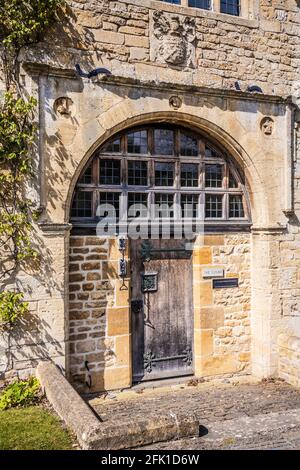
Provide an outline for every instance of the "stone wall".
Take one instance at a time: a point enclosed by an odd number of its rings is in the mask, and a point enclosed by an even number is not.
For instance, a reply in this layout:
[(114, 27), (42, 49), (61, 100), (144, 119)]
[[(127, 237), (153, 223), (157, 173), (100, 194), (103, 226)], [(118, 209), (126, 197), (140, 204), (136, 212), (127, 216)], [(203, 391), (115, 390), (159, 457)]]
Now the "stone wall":
[(66, 274), (68, 270), (68, 239), (67, 234), (69, 227), (56, 227), (51, 226), (51, 230), (44, 232), (37, 229), (34, 233), (34, 243), (40, 254), (40, 263), (27, 263), (26, 268), (20, 270), (14, 284), (13, 279), (9, 279), (3, 287), (9, 290), (18, 289), (25, 294), (25, 298), (29, 303), (29, 314), (19, 320), (11, 331), (0, 331), (0, 379), (9, 378), (16, 375), (22, 378), (33, 374), (38, 363), (43, 360), (53, 360), (65, 373), (68, 367), (67, 354), (67, 329), (68, 319), (65, 313), (66, 298), (65, 293), (68, 289), (68, 282)]
[[(67, 14), (49, 34), (43, 43), (22, 51), (20, 58), (22, 81), (27, 93), (38, 99), (40, 133), (35, 161), (36, 175), (34, 199), (41, 212), (35, 239), (41, 253), (42, 264), (37, 270), (25, 269), (18, 274), (15, 285), (24, 291), (30, 303), (32, 321), (17, 330), (13, 338), (1, 340), (1, 354), (20, 375), (31, 373), (40, 358), (51, 359), (68, 372), (69, 368), (66, 346), (69, 334), (69, 313), (86, 311), (91, 322), (94, 309), (85, 303), (96, 302), (92, 297), (97, 282), (107, 285), (108, 301), (113, 293), (114, 303), (106, 308), (106, 322), (103, 318), (88, 331), (81, 331), (85, 319), (71, 319), (72, 373), (83, 381), (90, 380), (83, 363), (88, 352), (80, 352), (79, 342), (95, 341), (95, 362), (90, 361), (92, 380), (95, 387), (116, 388), (130, 384), (130, 340), (128, 292), (120, 291), (119, 280), (109, 277), (98, 280), (73, 281), (70, 287), (94, 284), (87, 300), (77, 298), (79, 291), (70, 291), (70, 301), (83, 307), (69, 309), (68, 273), (69, 210), (74, 187), (79, 176), (94, 151), (116, 133), (128, 127), (156, 122), (167, 122), (190, 127), (208, 136), (230, 154), (244, 171), (250, 198), (253, 225), (251, 239), (251, 318), (252, 362), (254, 373), (261, 377), (276, 373), (278, 362), (277, 336), (288, 329), (292, 337), (300, 334), (300, 295), (298, 262), (299, 254), (300, 180), (299, 123), (295, 132), (293, 106), (285, 97), (298, 89), (300, 38), (299, 1), (253, 1), (261, 9), (250, 18), (240, 18), (148, 0), (121, 0), (117, 2), (102, 0), (68, 0)], [(195, 316), (198, 374), (210, 373), (212, 366), (220, 372), (248, 370), (249, 348), (248, 317), (238, 317), (247, 311), (250, 281), (240, 278), (240, 287), (234, 295), (239, 311), (231, 312), (229, 289), (222, 299), (201, 276), (201, 264), (230, 264), (232, 273), (238, 270), (238, 257), (249, 258), (247, 253), (238, 253), (239, 245), (227, 256), (222, 247), (231, 244), (226, 235), (223, 241), (203, 247), (203, 262), (196, 262), (196, 309), (212, 308), (217, 320), (214, 324), (201, 323), (206, 314)], [(87, 71), (102, 65), (112, 72), (112, 77), (80, 78), (74, 73), (77, 62)], [(106, 250), (107, 260), (78, 260), (79, 270), (70, 274), (89, 274), (81, 266), (85, 263), (104, 263), (110, 259), (113, 273), (119, 253), (109, 254), (109, 244), (99, 247)], [(172, 52), (170, 48), (170, 15), (176, 15), (174, 27), (180, 23), (183, 33)], [(113, 338), (110, 346), (115, 355), (103, 374), (102, 338)], [(261, 124), (266, 117), (273, 122), (272, 134), (264, 134)], [(261, 85), (264, 94), (244, 93), (248, 85)], [(59, 114), (57, 104), (62, 97), (69, 105), (67, 111)], [(94, 256), (93, 245), (87, 245), (88, 252), (74, 255)], [(161, 33), (161, 20), (166, 22), (166, 33)], [(105, 336), (92, 339), (91, 334), (103, 334), (105, 322)], [(181, 106), (172, 107), (174, 94)], [(222, 350), (228, 362), (219, 361)], [(236, 80), (243, 91), (235, 90)], [(87, 335), (82, 339), (75, 340), (76, 335)], [(154, 23), (159, 34), (154, 35)]]
[(118, 260), (120, 256), (117, 247), (117, 241), (112, 239), (104, 239), (94, 236), (72, 236), (70, 243), (69, 286), (69, 336), (70, 370), (71, 380), (78, 390), (88, 392), (129, 386), (131, 382), (130, 333), (128, 299), (129, 298), (128, 281), (126, 281), (124, 290), (120, 290), (121, 285), (118, 274)]
[(278, 338), (278, 348), (279, 352), (278, 367), (278, 373), (279, 377), (285, 380), (289, 383), (297, 387), (300, 387), (300, 338), (286, 334), (281, 334)]
[[(300, 26), (299, 7), (296, 0), (284, 1), (273, 1), (261, 0), (251, 19), (231, 16), (205, 10), (185, 7), (164, 2), (145, 0), (98, 1), (88, 0), (73, 1), (69, 0), (68, 19), (63, 21), (46, 40), (52, 46), (43, 50), (44, 58), (71, 65), (78, 61), (89, 69), (102, 65), (107, 66), (114, 74), (133, 78), (158, 80), (173, 83), (182, 83), (220, 88), (235, 88), (235, 81), (239, 82), (242, 89), (254, 84), (261, 86), (265, 93), (286, 94), (292, 89), (293, 81), (298, 79), (299, 57), (298, 59)], [(175, 29), (174, 16), (183, 33), (170, 42), (171, 28)]]
[[(129, 290), (120, 290), (120, 282), (118, 274), (118, 261), (120, 254), (117, 248), (117, 239), (104, 240), (95, 236), (72, 236), (70, 244), (69, 286), (70, 378), (79, 391), (99, 391), (131, 386), (131, 332), (129, 303), (130, 301)], [(194, 300), (195, 331), (194, 336), (195, 362), (195, 373), (196, 377), (233, 373), (249, 373), (251, 343), (250, 320), (250, 234), (205, 235), (204, 246), (196, 247), (193, 254)], [(212, 289), (212, 279), (203, 279), (203, 268), (223, 268), (225, 278), (239, 278), (239, 288), (221, 289)]]
[[(195, 371), (197, 376), (205, 376), (231, 373), (250, 372), (251, 348), (250, 309), (251, 288), (250, 283), (250, 234), (227, 234), (223, 235), (205, 235), (203, 247), (195, 248), (193, 258), (194, 280), (195, 330)], [(240, 285), (236, 288), (229, 288), (213, 289), (213, 280), (203, 278), (203, 268), (224, 268), (225, 278), (238, 278)]]

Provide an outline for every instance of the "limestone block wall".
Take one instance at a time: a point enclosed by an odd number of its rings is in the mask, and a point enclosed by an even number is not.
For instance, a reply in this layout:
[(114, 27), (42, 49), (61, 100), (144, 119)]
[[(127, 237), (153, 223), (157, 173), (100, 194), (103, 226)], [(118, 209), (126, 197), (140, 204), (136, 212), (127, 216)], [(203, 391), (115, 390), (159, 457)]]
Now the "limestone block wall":
[[(68, 277), (68, 235), (69, 207), (74, 186), (84, 166), (96, 148), (126, 126), (148, 123), (156, 120), (184, 124), (211, 136), (238, 160), (245, 172), (250, 194), (253, 224), (252, 249), (252, 354), (253, 370), (260, 376), (267, 376), (277, 370), (277, 335), (287, 330), (295, 337), (300, 334), (300, 294), (298, 264), (300, 238), (299, 234), (300, 180), (299, 125), (295, 142), (295, 161), (292, 176), (290, 170), (292, 144), (290, 140), (294, 124), (290, 118), (286, 103), (275, 96), (292, 93), (298, 86), (300, 31), (299, 2), (293, 0), (253, 1), (259, 8), (247, 19), (150, 0), (121, 0), (117, 2), (104, 0), (68, 0), (67, 14), (48, 35), (43, 43), (21, 52), (22, 81), (27, 92), (39, 100), (39, 150), (36, 155), (35, 201), (42, 211), (40, 223), (49, 227), (34, 237), (41, 248), (42, 265), (35, 271), (20, 272), (15, 284), (25, 291), (36, 327), (22, 326), (13, 338), (1, 340), (0, 348), (12, 368), (20, 370), (20, 374), (30, 372), (40, 358), (49, 358), (68, 371), (65, 346), (69, 330), (69, 310)], [(197, 355), (197, 371), (210, 371), (211, 357), (218, 357), (226, 344), (229, 367), (218, 370), (237, 370), (244, 365), (238, 358), (238, 354), (249, 353), (247, 340), (239, 351), (232, 351), (239, 343), (236, 327), (248, 328), (246, 324), (223, 325), (197, 329), (199, 338), (206, 335), (211, 349), (209, 362), (204, 361), (201, 349)], [(167, 58), (169, 30), (159, 38), (153, 36), (154, 11), (168, 22), (173, 14), (181, 25), (187, 19), (193, 35), (186, 36), (180, 47), (184, 52), (178, 64), (176, 57)], [(114, 363), (109, 363), (100, 381), (109, 383), (116, 367), (123, 375), (122, 383), (128, 383), (130, 365), (118, 362), (117, 339), (124, 340), (124, 355), (129, 358), (130, 326), (120, 331), (117, 320), (112, 334), (106, 321), (104, 338), (113, 338)], [(229, 318), (230, 298), (225, 301), (199, 275), (196, 279), (196, 304), (200, 298), (200, 283), (202, 308), (218, 308), (227, 315), (226, 322), (241, 322), (241, 318)], [(118, 281), (107, 276), (107, 279), (81, 281), (87, 284), (107, 281), (108, 298), (114, 290), (114, 303), (107, 307), (105, 315), (114, 321), (119, 315), (129, 325), (128, 294), (115, 288)], [(80, 79), (74, 72), (76, 62), (86, 71), (102, 65), (112, 72), (111, 78)], [(90, 376), (81, 361), (87, 352), (76, 351), (72, 354), (81, 356), (77, 364), (72, 364), (74, 374), (87, 381)], [(234, 89), (236, 80), (244, 91), (250, 83), (260, 85), (265, 94), (247, 95)], [(275, 121), (272, 135), (263, 134), (261, 127), (262, 119), (269, 116)], [(57, 113), (57, 101), (62, 97), (70, 98), (69, 114)], [(214, 254), (211, 248), (203, 247), (203, 253), (208, 252), (207, 263), (223, 263), (221, 255)], [(77, 298), (78, 291), (72, 291), (70, 301), (86, 307), (85, 302), (94, 302), (91, 290), (87, 300)], [(72, 324), (73, 334), (87, 335), (81, 342), (97, 339), (88, 337), (92, 331), (77, 331), (87, 325)], [(183, 103), (179, 109), (172, 108), (170, 98), (176, 93)], [(290, 215), (289, 193), (293, 186), (295, 215)], [(71, 274), (81, 274), (82, 263), (107, 262), (108, 260), (78, 260), (80, 269)], [(232, 328), (233, 337), (225, 336), (222, 328)], [(97, 358), (90, 366), (103, 370)], [(89, 307), (89, 319), (93, 320), (91, 313), (94, 307)], [(80, 254), (88, 257), (96, 252), (89, 252)], [(195, 267), (201, 269), (201, 263), (197, 261)], [(204, 345), (204, 339), (194, 343)], [(110, 257), (111, 264), (118, 258)], [(97, 333), (103, 333), (99, 324)], [(239, 270), (233, 266), (231, 272)]]
[(285, 334), (281, 334), (278, 338), (278, 348), (279, 352), (278, 361), (278, 373), (279, 377), (285, 380), (289, 383), (297, 387), (300, 387), (300, 337), (292, 336)]
[[(251, 356), (250, 297), (251, 299), (250, 276), (250, 234), (204, 235), (204, 245), (194, 249), (193, 260), (194, 282), (195, 330), (195, 375), (200, 376), (205, 376), (231, 373), (250, 372)], [(223, 267), (225, 278), (238, 278), (240, 286), (233, 288), (213, 289), (213, 280), (203, 278), (203, 268)]]
[[(120, 256), (117, 245), (117, 240), (75, 235), (70, 240), (69, 289), (69, 320), (70, 378), (78, 390), (84, 392), (117, 389), (131, 386), (131, 333), (129, 305), (130, 301), (129, 278), (123, 287), (118, 275), (118, 260)], [(250, 320), (250, 234), (204, 235), (204, 245), (194, 250), (193, 259), (193, 283), (195, 329), (194, 334), (195, 366), (195, 375), (200, 377), (223, 374), (249, 372), (251, 343)], [(239, 287), (228, 289), (212, 289), (212, 279), (204, 279), (202, 269), (216, 267), (224, 269), (225, 278), (235, 277), (239, 279)]]
[[(171, 83), (184, 83), (204, 86), (234, 88), (234, 82), (238, 80), (242, 88), (255, 84), (260, 85), (265, 93), (286, 94), (292, 87), (293, 80), (297, 80), (299, 35), (299, 5), (296, 0), (285, 1), (249, 0), (249, 8), (243, 10), (247, 10), (250, 14), (239, 17), (163, 2), (146, 0), (122, 0), (114, 2), (106, 0), (101, 0), (96, 3), (92, 0), (68, 0), (68, 16), (48, 36), (43, 50), (44, 60), (67, 64), (71, 68), (80, 61), (85, 67), (94, 68), (100, 65), (105, 65), (116, 75), (142, 79), (152, 78)], [(182, 43), (178, 45), (180, 53), (172, 55), (168, 43), (170, 28), (170, 18), (175, 15), (183, 26)], [(160, 12), (165, 27), (154, 27), (155, 19), (154, 12)], [(185, 31), (186, 18), (189, 18), (189, 31)]]
[(16, 375), (21, 378), (34, 374), (37, 364), (43, 360), (53, 360), (65, 373), (67, 369), (67, 326), (68, 320), (65, 315), (66, 293), (68, 286), (66, 276), (68, 268), (68, 229), (58, 230), (51, 226), (51, 231), (43, 232), (36, 227), (34, 234), (34, 242), (40, 254), (40, 260), (34, 263), (29, 263), (20, 270), (16, 279), (9, 279), (3, 287), (9, 290), (19, 289), (24, 295), (29, 304), (30, 313), (19, 320), (11, 331), (0, 330), (0, 379), (9, 378)]
[(69, 288), (69, 342), (70, 364), (70, 379), (79, 391), (95, 391), (128, 387), (131, 383), (130, 329), (129, 320), (129, 284), (127, 279), (122, 287), (118, 273), (118, 260), (120, 256), (116, 241), (112, 239), (104, 239), (94, 236), (71, 236), (70, 243)]

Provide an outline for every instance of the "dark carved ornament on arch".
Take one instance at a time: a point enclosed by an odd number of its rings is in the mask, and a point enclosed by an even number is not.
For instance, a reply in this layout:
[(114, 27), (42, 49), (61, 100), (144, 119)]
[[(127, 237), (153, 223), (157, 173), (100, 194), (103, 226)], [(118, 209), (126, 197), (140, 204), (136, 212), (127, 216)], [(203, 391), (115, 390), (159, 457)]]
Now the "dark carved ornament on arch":
[(169, 103), (170, 107), (176, 110), (178, 110), (182, 105), (182, 100), (179, 96), (175, 95), (172, 95), (169, 100)]
[(183, 17), (180, 15), (168, 14), (161, 11), (154, 11), (152, 17), (152, 25), (151, 29), (152, 33), (151, 40), (151, 60), (154, 62), (158, 62), (176, 66), (179, 66), (195, 68), (195, 50), (196, 28), (195, 19), (188, 17)]
[(260, 125), (262, 133), (264, 134), (268, 136), (268, 135), (272, 135), (274, 128), (274, 121), (271, 117), (267, 116), (265, 116), (261, 121)]

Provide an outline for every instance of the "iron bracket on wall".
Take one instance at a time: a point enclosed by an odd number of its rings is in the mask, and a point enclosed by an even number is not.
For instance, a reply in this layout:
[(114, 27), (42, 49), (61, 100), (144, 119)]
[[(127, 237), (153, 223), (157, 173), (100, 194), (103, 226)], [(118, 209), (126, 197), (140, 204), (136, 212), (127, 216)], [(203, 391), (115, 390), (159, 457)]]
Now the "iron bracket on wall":
[(90, 78), (95, 77), (100, 74), (104, 74), (108, 76), (112, 75), (110, 71), (108, 69), (102, 68), (97, 68), (92, 70), (88, 72), (84, 72), (81, 68), (80, 64), (75, 64), (75, 68), (77, 73), (80, 77), (86, 78)]
[(127, 275), (127, 262), (125, 259), (125, 253), (127, 241), (123, 238), (119, 238), (118, 242), (119, 244), (119, 251), (121, 251), (121, 256), (122, 256), (119, 260), (119, 276), (120, 276), (122, 280), (122, 284), (120, 288), (120, 290), (128, 290), (125, 281), (125, 279)]
[(153, 369), (153, 366), (155, 366), (155, 363), (161, 362), (169, 360), (173, 360), (180, 359), (184, 362), (189, 366), (192, 364), (193, 360), (193, 354), (191, 349), (187, 348), (181, 355), (165, 357), (160, 358), (156, 358), (155, 353), (154, 355), (152, 351), (147, 352), (144, 356), (144, 369), (149, 373), (151, 373)]
[(90, 373), (89, 362), (87, 361), (85, 361), (84, 366), (85, 364), (85, 368), (88, 372), (88, 381), (86, 381), (86, 385), (90, 390), (92, 386), (92, 377)]
[(149, 240), (142, 241), (140, 253), (143, 261), (149, 262), (153, 258), (155, 254), (157, 258), (157, 255), (165, 253), (179, 253), (183, 255), (186, 255), (187, 258), (189, 258), (191, 253), (191, 250), (186, 249), (185, 245), (179, 248), (154, 248)]

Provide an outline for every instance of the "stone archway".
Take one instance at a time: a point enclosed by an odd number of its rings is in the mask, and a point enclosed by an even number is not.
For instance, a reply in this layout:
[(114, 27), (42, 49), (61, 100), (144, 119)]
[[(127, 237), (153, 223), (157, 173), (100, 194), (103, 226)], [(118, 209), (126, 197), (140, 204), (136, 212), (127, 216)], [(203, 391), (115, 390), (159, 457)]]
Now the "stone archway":
[[(80, 390), (90, 386), (93, 391), (126, 387), (130, 387), (132, 378), (130, 302), (130, 275), (124, 281), (125, 290), (120, 289), (121, 285), (118, 273), (118, 263), (120, 256), (117, 239), (99, 241), (95, 235), (84, 233), (71, 234), (70, 293), (70, 361), (71, 373)], [(250, 233), (217, 233), (213, 231), (200, 238), (193, 251), (194, 331), (195, 355), (194, 360), (196, 376), (215, 375), (250, 371), (250, 359), (251, 339), (249, 314), (250, 310)], [(212, 276), (205, 276), (202, 271), (206, 269), (223, 269), (225, 280), (233, 279), (239, 283), (240, 290), (235, 298), (231, 288), (230, 301), (227, 292), (223, 295), (213, 288)], [(160, 116), (157, 123), (166, 122)], [(128, 251), (125, 260), (130, 261)], [(233, 308), (232, 299), (236, 302)]]
[[(252, 220), (255, 225), (266, 224), (269, 217), (270, 208), (265, 194), (264, 185), (261, 176), (256, 167), (255, 162), (244, 148), (240, 144), (237, 139), (215, 123), (201, 117), (181, 112), (167, 111), (160, 111), (151, 113), (141, 114), (131, 117), (121, 122), (116, 122), (115, 116), (111, 121), (115, 123), (110, 129), (102, 133), (94, 142), (80, 161), (73, 174), (68, 190), (65, 207), (65, 223), (69, 222), (70, 209), (75, 186), (81, 173), (94, 152), (115, 135), (128, 129), (141, 125), (149, 125), (152, 123), (168, 123), (182, 126), (198, 132), (202, 132), (206, 135), (219, 146), (227, 150), (240, 167), (245, 170), (245, 175), (248, 186), (248, 191), (251, 201)], [(252, 188), (255, 188), (255, 197), (254, 197)], [(119, 116), (123, 115), (122, 109)], [(110, 121), (109, 117), (105, 118)]]

